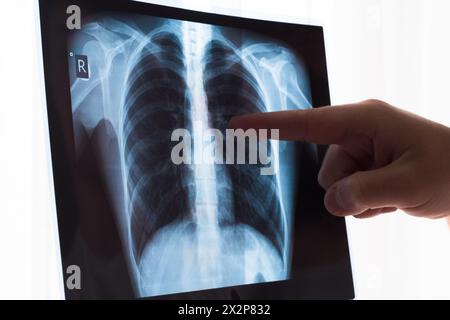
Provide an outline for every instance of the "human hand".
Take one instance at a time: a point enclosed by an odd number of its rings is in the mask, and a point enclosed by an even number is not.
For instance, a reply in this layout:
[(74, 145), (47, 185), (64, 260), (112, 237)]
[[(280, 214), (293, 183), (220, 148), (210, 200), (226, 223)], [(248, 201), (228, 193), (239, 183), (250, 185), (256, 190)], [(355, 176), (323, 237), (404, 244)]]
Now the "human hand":
[(361, 103), (309, 110), (301, 110), (247, 115), (233, 118), (228, 127), (235, 129), (280, 129), (280, 140), (299, 141), (306, 141), (316, 144), (331, 145), (325, 157), (318, 179), (321, 186), (326, 190), (325, 205), (329, 212), (337, 216), (352, 215), (359, 218), (366, 218), (400, 209), (413, 216), (432, 218), (441, 218), (450, 216), (450, 129), (444, 126), (396, 108), (378, 100), (369, 100)]

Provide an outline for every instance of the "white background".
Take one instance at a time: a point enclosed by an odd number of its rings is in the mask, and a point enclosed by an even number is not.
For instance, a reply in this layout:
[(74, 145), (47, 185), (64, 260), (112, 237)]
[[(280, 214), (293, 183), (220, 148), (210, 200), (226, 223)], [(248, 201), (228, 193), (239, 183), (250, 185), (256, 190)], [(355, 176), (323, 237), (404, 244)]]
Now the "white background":
[[(294, 22), (313, 22), (325, 25), (332, 100), (335, 104), (357, 101), (369, 98), (378, 98), (450, 126), (449, 80), (450, 68), (450, 2), (446, 0), (283, 0), (270, 1), (252, 0), (219, 1), (158, 1), (162, 3), (199, 10)], [(49, 168), (48, 136), (42, 90), (42, 62), (40, 56), (40, 40), (36, 35), (35, 5), (33, 0), (1, 0), (0, 5), (0, 211), (0, 298), (62, 298), (62, 289), (51, 175)], [(362, 221), (348, 219), (357, 298), (426, 298), (450, 298), (450, 233), (445, 221), (429, 221), (411, 218), (401, 213), (397, 213), (375, 219)], [(219, 2), (221, 7), (213, 6)]]

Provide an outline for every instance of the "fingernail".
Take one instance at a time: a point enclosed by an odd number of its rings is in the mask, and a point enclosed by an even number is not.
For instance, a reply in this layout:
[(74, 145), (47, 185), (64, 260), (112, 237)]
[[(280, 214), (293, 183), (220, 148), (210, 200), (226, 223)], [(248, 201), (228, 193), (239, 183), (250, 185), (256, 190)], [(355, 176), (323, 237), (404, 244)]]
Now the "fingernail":
[(351, 194), (348, 188), (345, 187), (345, 181), (338, 183), (331, 187), (327, 193), (325, 197), (325, 205), (327, 209), (331, 214), (339, 216), (343, 216), (347, 215), (351, 213), (354, 206)]

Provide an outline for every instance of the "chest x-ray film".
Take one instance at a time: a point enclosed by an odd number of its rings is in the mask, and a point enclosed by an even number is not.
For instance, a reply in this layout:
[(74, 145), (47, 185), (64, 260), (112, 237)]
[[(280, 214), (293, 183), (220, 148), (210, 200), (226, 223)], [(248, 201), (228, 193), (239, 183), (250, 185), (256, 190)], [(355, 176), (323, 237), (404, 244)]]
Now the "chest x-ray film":
[[(321, 148), (304, 143), (281, 142), (267, 139), (268, 132), (230, 132), (227, 127), (233, 116), (253, 113), (314, 108), (328, 102), (326, 72), (321, 28), (281, 24), (198, 13), (132, 2), (80, 1), (62, 14), (67, 23), (77, 23), (67, 12), (81, 12), (81, 26), (61, 31), (66, 60), (61, 62), (69, 76), (60, 85), (67, 85), (67, 106), (59, 105), (61, 117), (49, 114), (61, 126), (67, 120), (62, 140), (69, 139), (64, 157), (67, 161), (65, 177), (55, 177), (55, 187), (64, 181), (66, 195), (62, 195), (60, 202), (71, 202), (71, 209), (58, 208), (63, 265), (79, 265), (87, 277), (87, 286), (77, 294), (66, 290), (68, 298), (111, 297), (140, 297), (181, 296), (196, 293), (198, 297), (253, 296), (249, 288), (265, 288), (267, 298), (270, 288), (285, 289), (279, 296), (301, 297), (301, 251), (309, 231), (302, 237), (300, 227), (314, 217), (328, 229), (333, 222), (336, 230), (324, 236), (329, 239), (338, 229), (346, 250), (345, 230), (341, 222), (325, 215), (320, 199), (320, 191), (314, 178), (321, 159)], [(321, 253), (333, 257), (323, 271), (342, 262), (340, 255)], [(313, 253), (308, 263), (306, 255), (304, 276), (309, 263), (313, 265), (318, 253)], [(48, 1), (41, 1), (41, 16)], [(311, 74), (322, 68), (323, 74)]]

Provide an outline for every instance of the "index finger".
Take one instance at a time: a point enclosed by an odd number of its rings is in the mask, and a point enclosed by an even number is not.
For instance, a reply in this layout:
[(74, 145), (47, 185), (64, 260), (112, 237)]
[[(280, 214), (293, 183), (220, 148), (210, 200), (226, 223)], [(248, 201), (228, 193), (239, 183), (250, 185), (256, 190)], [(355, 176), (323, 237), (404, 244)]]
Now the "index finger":
[(254, 129), (258, 130), (263, 129), (279, 129), (280, 140), (297, 141), (307, 141), (316, 144), (343, 144), (350, 136), (363, 135), (373, 136), (374, 122), (369, 109), (364, 107), (364, 103), (356, 104), (327, 107), (305, 110), (299, 110), (252, 114), (232, 118), (229, 124), (229, 128), (234, 129), (244, 129), (242, 130)]

